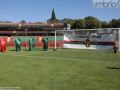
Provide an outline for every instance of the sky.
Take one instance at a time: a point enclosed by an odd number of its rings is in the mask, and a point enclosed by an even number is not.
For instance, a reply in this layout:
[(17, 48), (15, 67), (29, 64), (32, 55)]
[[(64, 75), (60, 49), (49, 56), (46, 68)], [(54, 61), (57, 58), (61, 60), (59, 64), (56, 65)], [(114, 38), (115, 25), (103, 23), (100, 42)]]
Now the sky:
[(60, 20), (65, 18), (78, 19), (84, 19), (85, 17), (92, 16), (96, 18), (101, 21), (106, 21), (108, 22), (112, 20), (113, 19), (119, 19), (120, 17), (120, 8), (93, 8), (92, 5), (92, 0), (0, 0), (0, 21), (12, 21), (10, 22), (18, 23), (22, 20), (24, 20), (28, 23), (30, 22), (34, 23), (39, 21), (40, 22), (46, 23), (47, 20), (51, 18), (51, 16), (53, 8), (54, 8), (55, 14), (57, 19), (61, 19)]

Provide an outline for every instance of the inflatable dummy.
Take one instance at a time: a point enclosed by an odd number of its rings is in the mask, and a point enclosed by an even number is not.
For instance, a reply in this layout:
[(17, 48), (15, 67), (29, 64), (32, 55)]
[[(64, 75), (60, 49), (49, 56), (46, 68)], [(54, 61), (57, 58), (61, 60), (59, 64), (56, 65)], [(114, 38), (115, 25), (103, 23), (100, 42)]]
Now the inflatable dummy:
[(21, 42), (20, 38), (17, 37), (15, 41), (16, 43), (16, 51), (21, 51)]
[(44, 36), (43, 41), (44, 46), (43, 47), (43, 51), (48, 51), (48, 39), (49, 38), (45, 37)]
[(31, 37), (29, 40), (29, 51), (34, 51), (34, 38)]
[(1, 52), (6, 52), (6, 42), (5, 38), (1, 38), (0, 42), (1, 44)]

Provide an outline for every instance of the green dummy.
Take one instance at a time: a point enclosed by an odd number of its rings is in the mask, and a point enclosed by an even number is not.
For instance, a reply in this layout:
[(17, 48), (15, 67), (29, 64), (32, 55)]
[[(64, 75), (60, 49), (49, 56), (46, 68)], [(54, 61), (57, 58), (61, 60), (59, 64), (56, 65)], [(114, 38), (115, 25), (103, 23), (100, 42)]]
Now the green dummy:
[(20, 38), (17, 37), (15, 41), (16, 43), (16, 51), (21, 51), (21, 42)]
[(29, 49), (30, 51), (34, 51), (34, 38), (30, 37), (29, 42)]
[(48, 51), (48, 39), (49, 38), (45, 37), (43, 39), (44, 46), (43, 47), (43, 51)]

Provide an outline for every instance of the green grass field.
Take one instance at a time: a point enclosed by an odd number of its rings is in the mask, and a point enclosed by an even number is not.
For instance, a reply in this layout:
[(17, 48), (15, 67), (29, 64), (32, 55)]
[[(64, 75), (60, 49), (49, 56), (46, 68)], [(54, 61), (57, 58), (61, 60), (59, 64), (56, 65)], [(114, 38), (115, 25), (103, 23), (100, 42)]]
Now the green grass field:
[(53, 48), (51, 48), (47, 51), (42, 51), (42, 48), (35, 48), (35, 51), (28, 51), (28, 48), (21, 48), (21, 52), (17, 52), (15, 51), (15, 47), (7, 47), (7, 51), (5, 52), (0, 52), (0, 87), (20, 87), (20, 90), (119, 90), (120, 88), (120, 53), (116, 54), (114, 54), (112, 50), (87, 50), (67, 49), (61, 49), (57, 51), (56, 50), (55, 52)]

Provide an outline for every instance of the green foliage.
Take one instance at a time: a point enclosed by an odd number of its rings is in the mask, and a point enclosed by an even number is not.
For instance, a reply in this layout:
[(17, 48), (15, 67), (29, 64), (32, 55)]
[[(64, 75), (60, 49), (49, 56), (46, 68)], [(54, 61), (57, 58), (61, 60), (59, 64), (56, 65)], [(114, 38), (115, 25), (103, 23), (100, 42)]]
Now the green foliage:
[(41, 22), (34, 22), (37, 23), (43, 23)]
[(10, 21), (3, 21), (6, 23), (13, 23)]
[(120, 24), (119, 23), (118, 28), (120, 28)]
[(60, 20), (58, 19), (52, 20), (54, 19), (49, 19), (48, 18), (47, 23), (60, 23)]
[(112, 28), (120, 28), (120, 20), (113, 19), (109, 22), (109, 26)]
[(47, 20), (47, 23), (60, 23), (60, 20), (56, 18), (54, 10), (54, 8), (52, 12), (52, 17), (51, 18)]
[[(70, 19), (70, 25), (71, 29), (74, 29), (73, 24), (74, 26), (75, 20), (71, 19)], [(76, 28), (76, 27), (75, 26), (75, 28)]]
[(55, 12), (54, 13), (54, 9), (53, 7), (52, 15), (51, 19), (54, 20), (56, 19)]
[(68, 20), (69, 19), (65, 18), (61, 20), (61, 23), (63, 23), (63, 22)]
[(101, 28), (108, 28), (109, 26), (110, 25), (106, 22), (105, 21), (101, 21)]
[(85, 18), (86, 29), (93, 29), (100, 28), (101, 27), (100, 22), (97, 18), (90, 16)]
[(79, 19), (75, 21), (74, 26), (73, 24), (74, 29), (84, 29), (86, 26), (84, 19)]
[(21, 20), (20, 24), (21, 23), (26, 23), (25, 20)]

